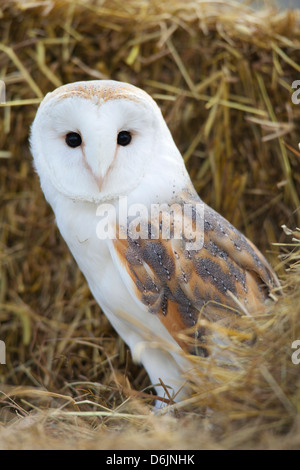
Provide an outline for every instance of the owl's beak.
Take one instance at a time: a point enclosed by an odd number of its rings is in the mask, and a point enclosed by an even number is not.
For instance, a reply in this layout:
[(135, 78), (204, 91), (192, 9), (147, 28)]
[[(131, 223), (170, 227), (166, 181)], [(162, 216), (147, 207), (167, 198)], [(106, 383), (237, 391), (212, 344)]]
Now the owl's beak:
[(102, 188), (103, 184), (104, 177), (103, 177), (101, 169), (97, 168), (96, 166), (96, 168), (89, 162), (88, 155), (84, 152), (84, 148), (83, 150), (83, 156), (84, 162), (90, 174), (94, 180), (96, 184), (99, 191), (100, 192)]
[(100, 176), (94, 176), (97, 186), (99, 190), (99, 192), (101, 191), (103, 183), (103, 178)]
[(110, 167), (108, 170), (96, 171), (93, 172), (93, 176), (98, 188), (99, 192), (101, 192), (101, 191), (106, 184), (107, 175), (108, 175)]

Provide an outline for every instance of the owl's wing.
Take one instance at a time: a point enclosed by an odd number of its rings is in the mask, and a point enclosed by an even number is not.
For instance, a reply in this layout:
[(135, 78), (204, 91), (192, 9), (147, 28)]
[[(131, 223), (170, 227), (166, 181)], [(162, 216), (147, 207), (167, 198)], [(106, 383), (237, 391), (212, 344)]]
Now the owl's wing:
[[(261, 310), (272, 289), (280, 286), (279, 281), (264, 257), (253, 244), (226, 220), (200, 200), (185, 193), (180, 199), (170, 220), (170, 237), (166, 238), (161, 223), (169, 216), (163, 211), (159, 218), (159, 228), (153, 226), (153, 221), (146, 221), (147, 237), (132, 237), (132, 230), (128, 229), (124, 232), (119, 226), (118, 238), (112, 242), (113, 257), (125, 284), (137, 302), (152, 315), (157, 315), (170, 333), (185, 350), (185, 346), (178, 338), (178, 333), (194, 326), (200, 316), (212, 322), (219, 322), (224, 325), (231, 326), (237, 317), (246, 314), (254, 314)], [(185, 226), (197, 228), (201, 246), (191, 250), (191, 240), (185, 236), (175, 237), (174, 226), (185, 204), (189, 204), (192, 208), (189, 214), (183, 216)], [(201, 222), (199, 226), (195, 226), (196, 220)], [(201, 336), (200, 330), (197, 337)]]

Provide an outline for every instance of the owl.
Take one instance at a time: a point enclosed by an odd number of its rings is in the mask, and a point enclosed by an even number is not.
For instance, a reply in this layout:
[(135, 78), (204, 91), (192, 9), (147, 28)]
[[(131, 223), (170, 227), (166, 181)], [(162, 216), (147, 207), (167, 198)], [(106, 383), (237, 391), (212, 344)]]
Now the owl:
[(53, 209), (60, 232), (87, 281), (92, 294), (116, 331), (130, 348), (133, 358), (143, 364), (159, 397), (178, 401), (189, 392), (185, 381), (185, 372), (194, 368), (193, 355), (199, 355), (208, 361), (210, 357), (210, 350), (207, 344), (208, 329), (200, 323), (232, 326), (239, 316), (256, 314), (263, 309), (273, 289), (279, 288), (279, 281), (264, 257), (254, 245), (225, 219), (202, 201), (194, 189), (183, 160), (157, 104), (146, 92), (130, 84), (109, 80), (74, 82), (63, 86), (47, 94), (39, 107), (31, 129), (30, 143), (35, 167), (46, 199)]

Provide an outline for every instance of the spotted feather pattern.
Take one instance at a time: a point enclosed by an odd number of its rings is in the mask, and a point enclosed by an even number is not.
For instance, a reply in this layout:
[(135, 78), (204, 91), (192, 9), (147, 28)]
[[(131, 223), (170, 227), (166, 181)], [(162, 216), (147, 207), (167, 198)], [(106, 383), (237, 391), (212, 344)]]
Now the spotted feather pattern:
[[(114, 247), (118, 260), (122, 264), (134, 287), (134, 294), (150, 313), (158, 316), (164, 325), (182, 347), (186, 349), (185, 345), (178, 337), (178, 332), (191, 328), (196, 324), (199, 317), (231, 327), (236, 318), (247, 313), (251, 315), (261, 311), (273, 288), (279, 287), (278, 279), (266, 260), (256, 247), (224, 218), (202, 202), (196, 194), (186, 190), (175, 201), (179, 212), (187, 203), (196, 207), (196, 203), (204, 204), (203, 217), (203, 246), (198, 250), (187, 250), (188, 241), (184, 236), (175, 240), (171, 229), (169, 239), (165, 239), (160, 231), (157, 238), (150, 237), (156, 229), (148, 220), (148, 238), (132, 238), (129, 230), (125, 236), (119, 226), (119, 235), (114, 242)], [(197, 332), (199, 339), (206, 334), (202, 327)], [(206, 348), (200, 348), (199, 354), (207, 355)], [(167, 213), (161, 212), (159, 221), (162, 222)], [(176, 213), (171, 221), (173, 226)]]

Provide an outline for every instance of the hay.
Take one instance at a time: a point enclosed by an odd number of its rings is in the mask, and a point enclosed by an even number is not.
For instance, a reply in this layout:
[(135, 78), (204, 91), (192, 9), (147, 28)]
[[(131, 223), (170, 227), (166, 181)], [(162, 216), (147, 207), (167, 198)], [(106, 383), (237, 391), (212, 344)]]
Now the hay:
[[(0, 110), (0, 189), (1, 193), (0, 338), (6, 342), (7, 365), (0, 365), (0, 448), (99, 448), (105, 449), (278, 448), (299, 448), (299, 367), (291, 362), (293, 340), (300, 339), (300, 244), (298, 235), (280, 227), (284, 224), (292, 228), (300, 225), (299, 199), (300, 163), (297, 145), (299, 140), (300, 106), (292, 103), (292, 82), (300, 78), (300, 11), (280, 12), (270, 6), (256, 12), (249, 6), (231, 1), (150, 1), (142, 0), (66, 1), (2, 1), (0, 5), (0, 79), (5, 81), (7, 102)], [(193, 393), (191, 398), (178, 406), (170, 405), (175, 414), (152, 415), (153, 397), (145, 371), (133, 363), (124, 343), (117, 337), (92, 297), (64, 242), (55, 227), (53, 214), (45, 202), (33, 170), (28, 145), (28, 132), (39, 102), (47, 92), (65, 82), (109, 78), (130, 82), (145, 89), (157, 100), (184, 158), (196, 188), (202, 198), (251, 238), (268, 257), (282, 279), (285, 295), (263, 318), (242, 319), (250, 335), (254, 332), (258, 340), (251, 345), (235, 334), (230, 335), (230, 349), (236, 354), (236, 367), (231, 370), (194, 358), (199, 373), (192, 379)]]

